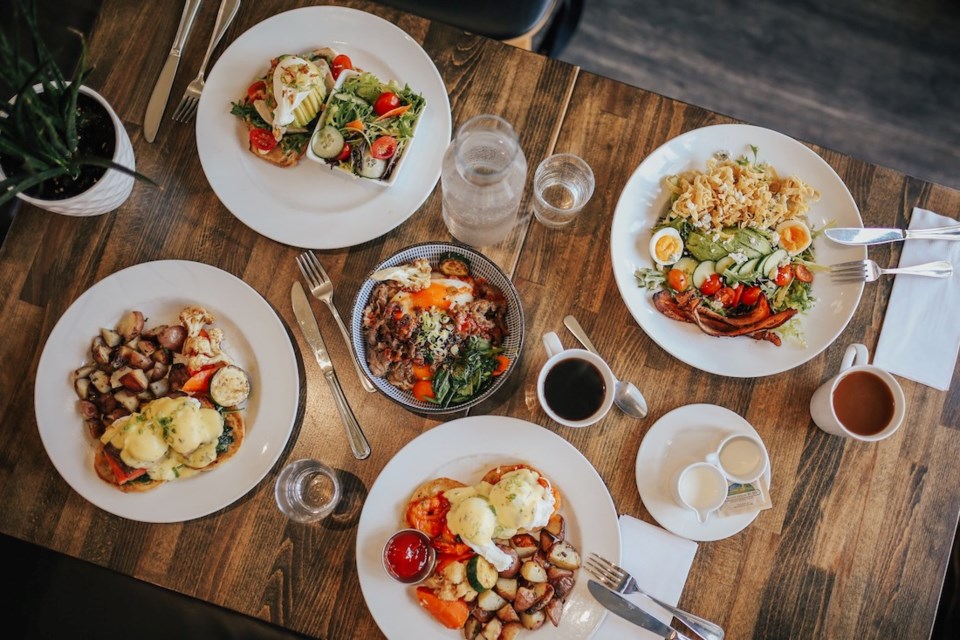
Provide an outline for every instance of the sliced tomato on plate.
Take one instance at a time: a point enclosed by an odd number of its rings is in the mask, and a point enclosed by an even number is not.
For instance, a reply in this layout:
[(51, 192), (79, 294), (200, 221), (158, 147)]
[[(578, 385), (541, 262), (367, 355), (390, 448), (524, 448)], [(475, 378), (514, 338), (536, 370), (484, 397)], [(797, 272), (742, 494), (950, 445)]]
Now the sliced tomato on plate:
[(261, 128), (251, 129), (249, 135), (250, 145), (255, 150), (262, 153), (268, 153), (274, 149), (277, 145), (277, 141), (274, 137), (272, 132), (266, 129)]

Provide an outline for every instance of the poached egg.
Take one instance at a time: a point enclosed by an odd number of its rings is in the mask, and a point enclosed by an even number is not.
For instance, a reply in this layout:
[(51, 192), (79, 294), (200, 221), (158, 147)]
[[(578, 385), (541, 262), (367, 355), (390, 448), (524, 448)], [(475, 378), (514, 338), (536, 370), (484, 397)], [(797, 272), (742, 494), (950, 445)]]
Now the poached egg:
[(315, 64), (299, 56), (291, 56), (278, 61), (273, 73), (273, 91), (277, 104), (273, 117), (273, 124), (275, 128), (290, 125), (295, 119), (294, 111), (313, 90), (324, 81), (320, 71)]
[(458, 535), (465, 544), (489, 561), (499, 572), (508, 569), (513, 561), (512, 557), (496, 546), (495, 540), (510, 538), (518, 533), (545, 527), (555, 507), (555, 498), (549, 483), (533, 470), (522, 468), (506, 473), (495, 485), (482, 481), (476, 485), (446, 490), (444, 494), (451, 504), (447, 517), (447, 524), (451, 532)]

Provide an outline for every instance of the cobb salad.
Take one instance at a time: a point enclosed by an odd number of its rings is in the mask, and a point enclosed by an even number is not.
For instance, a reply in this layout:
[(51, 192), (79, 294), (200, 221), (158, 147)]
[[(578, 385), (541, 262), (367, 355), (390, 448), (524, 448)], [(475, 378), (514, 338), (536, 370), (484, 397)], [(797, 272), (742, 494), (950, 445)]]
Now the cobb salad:
[(640, 286), (656, 292), (652, 300), (658, 311), (673, 319), (694, 324), (705, 333), (719, 337), (747, 336), (781, 346), (783, 336), (792, 336), (803, 344), (803, 335), (795, 316), (807, 312), (817, 303), (810, 291), (815, 272), (823, 269), (815, 261), (813, 241), (824, 229), (812, 229), (806, 216), (810, 203), (820, 198), (817, 190), (796, 177), (781, 177), (772, 166), (759, 160), (759, 148), (751, 146), (752, 155), (733, 158), (721, 152), (709, 160), (705, 171), (693, 170), (664, 178), (671, 195), (670, 205), (653, 226), (649, 247), (654, 266), (636, 269), (635, 275)]

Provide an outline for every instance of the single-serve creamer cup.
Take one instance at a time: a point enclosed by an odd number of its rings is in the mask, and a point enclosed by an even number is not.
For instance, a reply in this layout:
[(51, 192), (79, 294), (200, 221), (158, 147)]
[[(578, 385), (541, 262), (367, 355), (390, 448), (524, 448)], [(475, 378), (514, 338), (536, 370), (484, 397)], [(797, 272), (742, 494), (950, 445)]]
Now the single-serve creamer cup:
[(537, 395), (540, 403), (546, 413), (559, 424), (570, 427), (586, 427), (596, 423), (606, 416), (613, 404), (616, 381), (609, 367), (603, 359), (591, 352), (579, 348), (564, 349), (556, 333), (548, 332), (542, 338), (549, 358), (540, 371), (537, 382)]
[(828, 433), (861, 441), (880, 441), (893, 435), (901, 425), (905, 416), (906, 402), (902, 388), (897, 380), (888, 372), (868, 363), (869, 355), (866, 347), (860, 343), (848, 346), (842, 360), (839, 372), (820, 386), (814, 393), (810, 402), (810, 411), (812, 419), (819, 428)]

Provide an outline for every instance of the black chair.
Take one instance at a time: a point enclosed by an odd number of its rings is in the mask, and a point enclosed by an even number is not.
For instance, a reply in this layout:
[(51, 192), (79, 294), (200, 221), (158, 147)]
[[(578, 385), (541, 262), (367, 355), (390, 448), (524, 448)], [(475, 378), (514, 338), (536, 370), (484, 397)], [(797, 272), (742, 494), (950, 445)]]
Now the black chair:
[(559, 55), (574, 33), (582, 15), (584, 0), (474, 0), (470, 2), (462, 2), (447, 0), (379, 0), (384, 4), (436, 21), (445, 23), (470, 32), (507, 42), (552, 57)]

